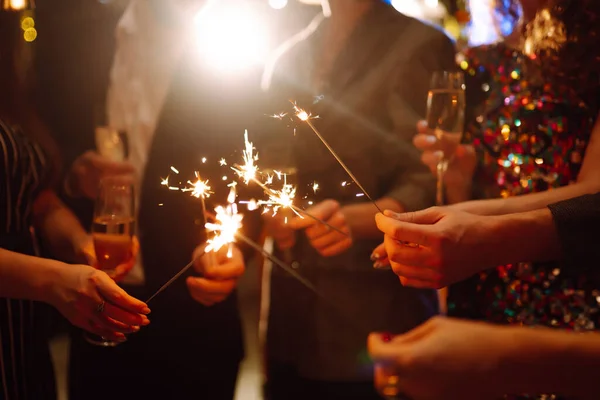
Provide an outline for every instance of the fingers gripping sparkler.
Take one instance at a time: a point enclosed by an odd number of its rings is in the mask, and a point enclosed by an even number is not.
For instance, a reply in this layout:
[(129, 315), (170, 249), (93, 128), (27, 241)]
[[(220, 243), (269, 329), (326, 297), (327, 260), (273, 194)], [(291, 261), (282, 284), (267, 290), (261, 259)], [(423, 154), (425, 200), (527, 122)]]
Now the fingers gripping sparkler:
[[(226, 206), (219, 206), (215, 208), (215, 222), (208, 222), (204, 225), (207, 231), (213, 234), (212, 238), (209, 237), (206, 241), (207, 245), (202, 253), (195, 258), (155, 292), (147, 301), (147, 303), (167, 288), (193, 266), (196, 260), (206, 254), (211, 254), (212, 256), (224, 246), (229, 246), (227, 255), (230, 259), (233, 254), (233, 244), (235, 241), (237, 232), (242, 226), (243, 215), (238, 214), (236, 200), (235, 182), (230, 185), (230, 192), (227, 199), (228, 203)], [(181, 190), (184, 191), (191, 191), (193, 197), (203, 199), (208, 196), (210, 188), (207, 184), (208, 181), (201, 181), (197, 175), (199, 181), (192, 183), (192, 187)]]

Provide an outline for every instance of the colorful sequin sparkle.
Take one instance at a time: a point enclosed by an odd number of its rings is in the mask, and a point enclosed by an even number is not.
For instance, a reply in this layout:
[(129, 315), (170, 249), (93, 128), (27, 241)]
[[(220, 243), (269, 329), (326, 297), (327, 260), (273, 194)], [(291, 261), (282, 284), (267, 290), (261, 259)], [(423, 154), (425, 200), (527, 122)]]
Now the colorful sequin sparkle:
[[(503, 44), (497, 44), (468, 50), (458, 64), (466, 75), (468, 107), (471, 111), (466, 140), (475, 146), (478, 156), (478, 169), (474, 178), (477, 198), (503, 198), (553, 189), (574, 182), (580, 169), (597, 110), (566, 85), (546, 83), (529, 58)], [(574, 275), (556, 263), (520, 263), (500, 267), (485, 272), (451, 289), (449, 300), (449, 314), (460, 317), (483, 319), (494, 323), (534, 326), (539, 325), (575, 331), (590, 331), (600, 328), (600, 286), (598, 277)], [(520, 396), (507, 398), (527, 398), (558, 399), (552, 395), (530, 397)]]

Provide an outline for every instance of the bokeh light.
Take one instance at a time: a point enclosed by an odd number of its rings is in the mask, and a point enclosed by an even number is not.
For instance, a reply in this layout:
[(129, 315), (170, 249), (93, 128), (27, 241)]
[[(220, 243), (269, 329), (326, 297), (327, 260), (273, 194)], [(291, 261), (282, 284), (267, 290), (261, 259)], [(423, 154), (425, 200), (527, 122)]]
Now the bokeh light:
[(28, 42), (33, 42), (37, 37), (37, 32), (35, 28), (29, 28), (24, 31), (24, 40)]

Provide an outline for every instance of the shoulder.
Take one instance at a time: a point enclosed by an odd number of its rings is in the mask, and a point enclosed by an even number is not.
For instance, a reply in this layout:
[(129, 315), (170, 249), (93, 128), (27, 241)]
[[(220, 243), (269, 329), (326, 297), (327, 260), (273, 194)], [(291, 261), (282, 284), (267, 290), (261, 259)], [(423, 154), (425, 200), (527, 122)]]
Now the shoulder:
[(430, 44), (435, 44), (439, 46), (448, 46), (454, 49), (454, 41), (444, 29), (432, 23), (408, 16), (398, 12), (396, 12), (390, 16), (391, 28), (395, 33), (396, 37), (400, 40), (415, 40), (420, 43)]

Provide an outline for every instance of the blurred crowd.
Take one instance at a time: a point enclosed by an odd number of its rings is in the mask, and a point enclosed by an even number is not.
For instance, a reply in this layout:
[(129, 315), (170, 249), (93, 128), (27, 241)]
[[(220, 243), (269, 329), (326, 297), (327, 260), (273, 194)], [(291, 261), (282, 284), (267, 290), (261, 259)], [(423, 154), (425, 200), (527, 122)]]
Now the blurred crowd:
[[(502, 33), (494, 43), (463, 48), (470, 38), (453, 39), (441, 28), (401, 12), (400, 2), (374, 0), (302, 0), (279, 3), (255, 0), (5, 0), (0, 13), (0, 400), (56, 400), (56, 384), (47, 340), (67, 321), (69, 338), (68, 399), (233, 399), (244, 348), (236, 287), (251, 262), (262, 274), (264, 341), (264, 399), (597, 399), (595, 380), (600, 366), (600, 286), (598, 233), (600, 225), (600, 57), (600, 2), (593, 0), (499, 0), (470, 4)], [(235, 241), (212, 251), (213, 227), (227, 203), (236, 203), (244, 219)], [(468, 19), (469, 3), (458, 2), (456, 21)], [(272, 203), (277, 192), (292, 198), (294, 207)], [(256, 163), (260, 169), (248, 179), (243, 169)]]

